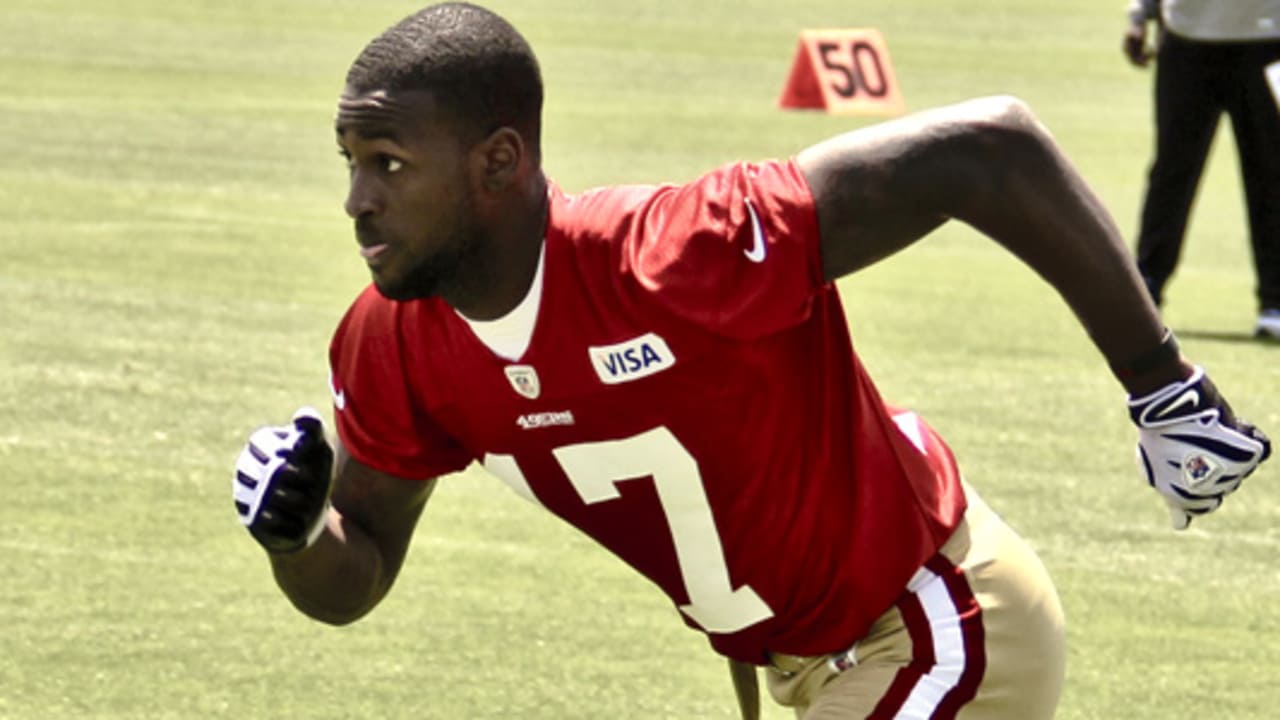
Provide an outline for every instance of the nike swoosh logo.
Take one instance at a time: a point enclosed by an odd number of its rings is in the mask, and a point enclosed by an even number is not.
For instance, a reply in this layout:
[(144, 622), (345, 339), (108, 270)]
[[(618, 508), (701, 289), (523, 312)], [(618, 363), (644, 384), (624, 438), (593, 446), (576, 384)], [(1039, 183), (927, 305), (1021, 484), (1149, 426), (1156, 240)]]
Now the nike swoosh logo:
[(1193, 407), (1198, 404), (1200, 397), (1198, 391), (1192, 389), (1188, 389), (1172, 403), (1156, 414), (1155, 418), (1162, 418), (1171, 414), (1176, 410), (1185, 405), (1189, 404)]
[(334, 403), (335, 408), (340, 411), (344, 410), (346, 405), (345, 396), (345, 391), (337, 389), (332, 375), (331, 373), (329, 380), (329, 384)]
[(762, 226), (759, 218), (750, 198), (745, 198), (744, 201), (751, 220), (753, 237), (753, 243), (751, 248), (743, 251), (747, 259), (754, 263), (760, 263), (764, 261), (767, 253)]

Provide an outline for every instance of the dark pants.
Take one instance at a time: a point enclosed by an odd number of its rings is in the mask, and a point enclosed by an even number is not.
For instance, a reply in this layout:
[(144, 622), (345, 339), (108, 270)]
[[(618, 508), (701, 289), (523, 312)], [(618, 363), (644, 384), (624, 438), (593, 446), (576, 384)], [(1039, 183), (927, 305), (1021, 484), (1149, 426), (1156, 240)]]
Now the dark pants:
[(1137, 247), (1137, 264), (1157, 304), (1178, 261), (1191, 208), (1218, 120), (1224, 111), (1230, 116), (1236, 142), (1246, 201), (1260, 308), (1280, 308), (1280, 108), (1265, 79), (1264, 68), (1280, 59), (1280, 40), (1232, 43), (1195, 41), (1165, 33), (1158, 52), (1155, 83), (1156, 153), (1150, 170)]

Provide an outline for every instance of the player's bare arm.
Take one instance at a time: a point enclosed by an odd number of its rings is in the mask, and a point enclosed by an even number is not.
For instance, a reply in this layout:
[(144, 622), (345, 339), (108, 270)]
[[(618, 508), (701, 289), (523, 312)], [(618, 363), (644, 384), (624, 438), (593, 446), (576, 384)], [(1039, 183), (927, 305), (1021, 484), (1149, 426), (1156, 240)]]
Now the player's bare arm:
[[(1012, 98), (989, 98), (947, 107), (837, 137), (803, 152), (797, 157), (816, 199), (825, 277), (833, 280), (898, 251), (952, 218), (965, 222), (1000, 243), (1036, 271), (1062, 295), (1130, 394), (1130, 413), (1139, 428), (1139, 447), (1148, 482), (1165, 496), (1174, 529), (1185, 529), (1194, 516), (1214, 511), (1271, 452), (1264, 433), (1237, 418), (1203, 371), (1184, 359), (1164, 327), (1111, 217), (1024, 103)], [(1185, 414), (1168, 411), (1167, 421), (1152, 422), (1150, 409), (1180, 397), (1195, 398)], [(1196, 457), (1204, 476), (1167, 469), (1183, 467), (1189, 457)], [(1203, 429), (1204, 439), (1185, 440)]]
[[(965, 102), (839, 136), (803, 151), (797, 158), (814, 192), (821, 231), (824, 271), (828, 279), (838, 278), (896, 252), (954, 217), (991, 237), (1019, 257), (1058, 290), (1112, 366), (1122, 365), (1159, 347), (1164, 331), (1158, 312), (1146, 294), (1114, 221), (1030, 110), (1016, 98), (998, 97)], [(1130, 393), (1141, 394), (1190, 375), (1191, 367), (1175, 355), (1170, 361), (1122, 380)]]
[(375, 470), (351, 458), (338, 442), (335, 455), (335, 482), (325, 529), (311, 546), (294, 554), (269, 554), (277, 583), (293, 604), (301, 611), (314, 619), (333, 624), (345, 624), (357, 620), (375, 607), (390, 589), (403, 563), (416, 524), (435, 486), (435, 479), (426, 482), (395, 477)]

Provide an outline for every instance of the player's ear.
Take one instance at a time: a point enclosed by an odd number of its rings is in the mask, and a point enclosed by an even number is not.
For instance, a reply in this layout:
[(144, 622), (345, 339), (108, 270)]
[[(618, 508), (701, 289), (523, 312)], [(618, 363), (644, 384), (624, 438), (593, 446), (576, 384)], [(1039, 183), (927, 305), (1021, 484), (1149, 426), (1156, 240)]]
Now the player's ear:
[(509, 127), (500, 127), (475, 146), (472, 153), (472, 169), (480, 187), (486, 192), (497, 192), (509, 187), (518, 177), (520, 167), (526, 152), (526, 147), (523, 139), (517, 131)]

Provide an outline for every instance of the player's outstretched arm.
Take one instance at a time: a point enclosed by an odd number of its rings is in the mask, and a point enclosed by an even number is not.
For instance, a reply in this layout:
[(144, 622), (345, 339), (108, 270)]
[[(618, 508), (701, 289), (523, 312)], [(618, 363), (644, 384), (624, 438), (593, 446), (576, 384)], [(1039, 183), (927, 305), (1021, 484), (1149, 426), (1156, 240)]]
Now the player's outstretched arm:
[[(1059, 291), (1109, 362), (1117, 368), (1148, 354), (1162, 342), (1164, 327), (1111, 217), (1027, 106), (1015, 98), (992, 97), (941, 108), (838, 136), (801, 152), (797, 158), (815, 195), (822, 242), (824, 270), (829, 279), (840, 277), (896, 252), (953, 218), (967, 223), (1013, 252)], [(1192, 366), (1178, 358), (1121, 379), (1130, 393), (1141, 394), (1189, 376)]]
[(339, 442), (335, 452), (330, 449), (318, 417), (313, 414), (301, 421), (296, 415), (292, 426), (260, 429), (252, 435), (237, 464), (233, 486), (238, 514), (255, 539), (267, 550), (278, 586), (298, 609), (315, 619), (335, 625), (356, 621), (375, 607), (389, 590), (403, 562), (416, 524), (436, 482), (407, 480), (376, 471), (351, 458)]
[(1025, 104), (1013, 98), (989, 98), (951, 106), (840, 136), (804, 151), (797, 157), (816, 198), (825, 277), (838, 278), (896, 252), (952, 218), (965, 222), (1006, 247), (1051, 284), (1065, 299), (1130, 395), (1131, 414), (1139, 430), (1139, 445), (1145, 479), (1167, 500), (1175, 529), (1185, 528), (1193, 516), (1213, 511), (1270, 453), (1270, 443), (1259, 429), (1237, 418), (1202, 371), (1183, 358), (1146, 291), (1112, 218)]

